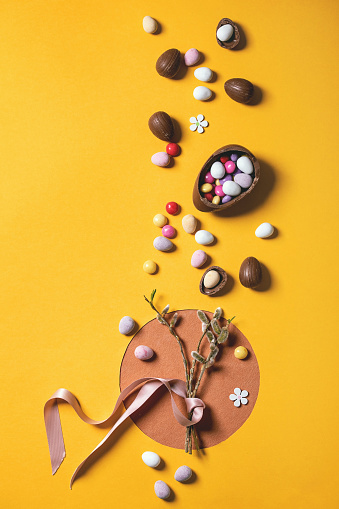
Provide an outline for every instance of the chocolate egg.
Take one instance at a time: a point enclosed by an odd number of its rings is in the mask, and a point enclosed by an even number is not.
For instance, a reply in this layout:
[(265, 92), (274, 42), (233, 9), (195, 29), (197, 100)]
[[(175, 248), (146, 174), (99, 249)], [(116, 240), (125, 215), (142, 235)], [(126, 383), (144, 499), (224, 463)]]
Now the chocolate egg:
[(174, 135), (174, 126), (171, 117), (167, 113), (162, 111), (158, 111), (153, 114), (149, 119), (148, 124), (151, 131), (156, 137), (164, 141), (171, 141)]
[[(238, 145), (227, 145), (214, 152), (204, 164), (196, 179), (193, 190), (193, 202), (195, 206), (199, 211), (206, 212), (223, 210), (237, 203), (248, 195), (253, 190), (259, 179), (260, 173), (260, 167), (259, 163), (253, 154), (249, 150), (242, 146)], [(220, 204), (210, 202), (201, 190), (202, 185), (206, 182), (205, 177), (211, 170), (212, 165), (224, 156), (229, 158), (235, 154), (240, 158), (245, 155), (249, 160), (253, 168), (251, 176), (253, 179), (252, 183), (247, 189), (243, 189), (241, 193), (227, 201), (223, 202), (224, 198)]]
[(250, 102), (253, 96), (254, 92), (254, 88), (253, 84), (249, 81), (245, 79), (239, 78), (233, 78), (226, 81), (224, 85), (225, 91), (230, 98), (237, 102), (241, 103), (246, 104)]
[[(238, 27), (233, 21), (227, 18), (222, 18), (218, 24), (216, 31), (216, 38), (218, 43), (222, 48), (227, 49), (231, 49), (235, 47), (239, 44), (240, 39), (240, 35)], [(220, 35), (219, 29), (225, 25), (229, 25), (228, 24), (232, 26), (233, 28), (233, 34), (231, 30), (229, 31), (230, 37), (228, 40), (220, 40), (218, 37), (218, 32)]]
[(163, 77), (169, 78), (173, 78), (179, 70), (181, 62), (181, 52), (177, 49), (173, 48), (164, 52), (158, 59), (156, 63), (156, 69), (159, 75)]
[(248, 288), (253, 288), (259, 285), (262, 279), (262, 272), (260, 262), (254, 257), (247, 257), (242, 263), (239, 272), (239, 279), (242, 285)]
[[(201, 278), (199, 288), (201, 293), (205, 295), (213, 295), (219, 292), (225, 285), (227, 281), (227, 275), (225, 271), (221, 267), (217, 266), (210, 266), (205, 272)], [(213, 277), (216, 272), (219, 276), (219, 279), (217, 283), (214, 287), (210, 288), (205, 287), (205, 281), (210, 279), (207, 277), (209, 273), (213, 273)]]

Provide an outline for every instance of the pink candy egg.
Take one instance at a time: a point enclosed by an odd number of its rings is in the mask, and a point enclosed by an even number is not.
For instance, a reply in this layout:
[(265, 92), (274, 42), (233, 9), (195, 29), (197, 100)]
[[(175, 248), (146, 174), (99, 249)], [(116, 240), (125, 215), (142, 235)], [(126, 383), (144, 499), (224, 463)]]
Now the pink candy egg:
[(200, 54), (198, 50), (194, 48), (190, 48), (185, 54), (184, 59), (186, 65), (188, 66), (192, 66), (198, 63), (198, 62), (200, 58)]
[(170, 162), (170, 155), (165, 152), (157, 152), (159, 153), (155, 153), (151, 158), (152, 163), (160, 167), (166, 167)]
[(253, 180), (251, 176), (245, 173), (240, 173), (236, 175), (235, 174), (234, 181), (237, 183), (244, 189), (248, 189), (252, 184)]
[(196, 250), (193, 254), (191, 260), (191, 264), (194, 268), (198, 268), (200, 267), (206, 262), (207, 258), (207, 254), (202, 250)]
[(214, 178), (209, 171), (205, 176), (205, 179), (204, 179), (206, 183), (214, 183), (215, 179)]
[(236, 167), (234, 162), (232, 161), (227, 161), (225, 164), (225, 168), (227, 173), (233, 173)]
[(140, 345), (135, 349), (134, 353), (135, 357), (140, 360), (148, 360), (152, 357), (154, 353), (152, 349), (150, 347), (142, 345)]
[(164, 237), (171, 238), (175, 237), (176, 233), (176, 231), (174, 227), (170, 225), (165, 225), (162, 229), (162, 234)]
[(222, 185), (220, 185), (215, 187), (215, 193), (216, 195), (221, 197), (225, 196), (225, 193), (223, 192)]

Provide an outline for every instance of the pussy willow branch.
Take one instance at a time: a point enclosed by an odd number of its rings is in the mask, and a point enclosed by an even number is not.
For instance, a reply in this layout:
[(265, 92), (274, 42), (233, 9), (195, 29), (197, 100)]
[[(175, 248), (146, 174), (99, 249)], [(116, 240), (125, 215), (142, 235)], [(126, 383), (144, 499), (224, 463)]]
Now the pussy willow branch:
[(144, 296), (145, 300), (149, 303), (151, 307), (156, 313), (162, 317), (171, 334), (174, 336), (180, 348), (181, 353), (184, 365), (185, 372), (186, 384), (187, 394), (189, 394), (189, 376), (188, 365), (186, 357), (184, 352), (182, 343), (179, 337), (176, 333), (173, 327), (170, 327), (170, 326), (165, 318), (161, 314), (151, 301), (150, 301)]
[[(194, 373), (195, 366), (197, 361), (195, 360), (197, 359), (193, 359), (192, 365), (190, 370), (189, 383), (189, 387), (188, 396), (191, 397), (192, 397), (192, 389)], [(202, 341), (206, 334), (206, 332), (210, 324), (210, 321), (209, 323), (204, 331), (198, 343), (198, 345), (196, 351), (199, 353), (200, 346)]]

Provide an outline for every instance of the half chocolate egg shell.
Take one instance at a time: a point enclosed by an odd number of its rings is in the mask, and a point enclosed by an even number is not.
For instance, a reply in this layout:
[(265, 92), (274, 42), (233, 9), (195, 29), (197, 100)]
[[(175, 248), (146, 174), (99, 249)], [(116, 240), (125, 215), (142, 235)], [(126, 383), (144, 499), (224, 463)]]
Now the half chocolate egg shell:
[[(217, 266), (210, 266), (204, 273), (200, 281), (199, 288), (201, 293), (205, 295), (213, 295), (219, 292), (225, 285), (227, 281), (227, 275), (225, 271), (221, 267)], [(204, 281), (207, 274), (212, 271), (214, 271), (218, 273), (220, 277), (219, 278), (219, 282), (212, 288), (206, 288), (204, 284)]]
[[(193, 190), (193, 201), (194, 205), (199, 211), (204, 212), (219, 211), (224, 210), (232, 206), (250, 194), (259, 180), (260, 174), (260, 166), (258, 161), (254, 155), (246, 148), (240, 145), (227, 145), (222, 147), (213, 153), (204, 164), (196, 179)], [(206, 198), (200, 190), (202, 185), (205, 184), (205, 179), (206, 175), (210, 170), (213, 163), (219, 161), (221, 157), (225, 156), (228, 157), (235, 152), (239, 157), (246, 156), (251, 160), (254, 170), (251, 176), (253, 179), (252, 183), (248, 189), (243, 189), (239, 195), (234, 197), (226, 203), (214, 204)]]
[(227, 18), (222, 18), (219, 22), (217, 26), (216, 31), (223, 26), (229, 24), (233, 27), (233, 33), (232, 37), (228, 40), (227, 41), (223, 41), (219, 40), (217, 36), (216, 37), (218, 43), (222, 48), (227, 49), (232, 49), (238, 45), (240, 40), (240, 33), (238, 27), (231, 19)]

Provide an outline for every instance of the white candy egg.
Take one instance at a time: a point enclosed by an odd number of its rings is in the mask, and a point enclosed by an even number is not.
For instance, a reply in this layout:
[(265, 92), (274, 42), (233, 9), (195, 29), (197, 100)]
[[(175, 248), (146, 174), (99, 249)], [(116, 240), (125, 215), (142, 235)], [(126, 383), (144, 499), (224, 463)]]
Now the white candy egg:
[(255, 232), (255, 235), (259, 238), (266, 238), (272, 235), (274, 231), (274, 227), (269, 223), (265, 222), (258, 226), (258, 227)]
[(195, 235), (195, 239), (198, 244), (205, 245), (211, 244), (214, 240), (214, 236), (209, 232), (205, 230), (199, 230)]
[(223, 191), (225, 194), (226, 195), (232, 196), (236, 196), (240, 194), (241, 193), (241, 189), (240, 185), (235, 182), (231, 181), (226, 181), (223, 185)]
[(193, 94), (194, 98), (198, 100), (205, 101), (212, 97), (212, 91), (208, 88), (204, 86), (199, 86), (194, 89)]
[(221, 162), (217, 161), (212, 164), (210, 171), (211, 174), (214, 179), (220, 179), (224, 177), (225, 173), (225, 168), (223, 164)]
[(156, 20), (149, 16), (145, 16), (143, 19), (143, 28), (145, 32), (150, 33), (154, 33), (157, 31), (158, 25), (156, 21)]
[(194, 76), (199, 80), (205, 82), (207, 82), (211, 80), (213, 75), (213, 73), (210, 68), (206, 67), (198, 67), (194, 72)]
[(144, 463), (148, 466), (152, 468), (157, 468), (155, 467), (159, 466), (161, 459), (159, 455), (155, 453), (150, 451), (147, 451), (142, 454), (142, 459)]
[(222, 26), (217, 30), (217, 37), (220, 41), (225, 42), (229, 40), (232, 36), (234, 32), (233, 26), (231, 24), (227, 24)]
[(251, 160), (246, 156), (242, 156), (236, 161), (237, 166), (243, 173), (250, 174), (252, 173), (254, 169)]

